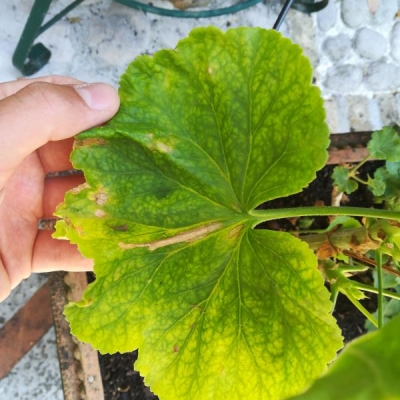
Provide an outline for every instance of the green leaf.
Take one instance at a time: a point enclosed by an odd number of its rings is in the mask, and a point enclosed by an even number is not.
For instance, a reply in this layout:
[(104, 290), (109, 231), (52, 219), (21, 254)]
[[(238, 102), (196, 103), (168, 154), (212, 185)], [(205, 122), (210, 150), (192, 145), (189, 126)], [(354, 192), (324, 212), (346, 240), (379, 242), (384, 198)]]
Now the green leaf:
[(339, 191), (342, 192), (349, 194), (357, 190), (358, 186), (357, 182), (351, 179), (349, 175), (349, 170), (346, 168), (342, 166), (339, 166), (335, 167), (332, 174), (332, 178), (334, 182), (334, 185), (337, 186)]
[(366, 335), (349, 344), (330, 368), (327, 374), (315, 382), (309, 390), (300, 396), (296, 396), (291, 400), (334, 400), (338, 399), (345, 400), (394, 400), (399, 398), (400, 388), (400, 382), (398, 378), (400, 374), (400, 341), (398, 340), (400, 328), (400, 315), (388, 322), (381, 330)]
[(331, 221), (329, 225), (325, 230), (327, 232), (331, 231), (336, 228), (339, 227), (345, 229), (349, 229), (356, 228), (354, 229), (361, 227), (362, 225), (358, 220), (352, 217), (346, 216), (337, 216)]
[(373, 195), (378, 197), (384, 195), (386, 188), (386, 183), (390, 175), (388, 173), (385, 167), (381, 167), (376, 170), (374, 174), (374, 179), (370, 178), (369, 181), (371, 190), (372, 190)]
[(391, 209), (395, 210), (399, 208), (400, 204), (400, 162), (387, 162), (386, 165), (377, 169), (374, 174), (374, 177), (371, 181), (371, 185), (373, 194), (378, 197), (385, 202), (385, 207)]
[(83, 301), (67, 306), (66, 313), (73, 333), (103, 352), (128, 351), (139, 348), (138, 370), (162, 400), (279, 399), (300, 391), (323, 371), (342, 343), (339, 331), (329, 312), (331, 305), (314, 255), (303, 242), (285, 233), (255, 230), (257, 219), (249, 212), (264, 201), (296, 192), (309, 183), (326, 160), (328, 137), (319, 90), (311, 85), (312, 71), (300, 48), (274, 31), (252, 28), (229, 30), (226, 34), (212, 27), (195, 30), (173, 50), (163, 50), (150, 57), (144, 55), (131, 64), (120, 82), (121, 109), (116, 117), (104, 126), (78, 136), (72, 158), (74, 166), (84, 171), (88, 183), (68, 193), (56, 214), (64, 219), (58, 223), (56, 236), (77, 243), (81, 252), (95, 261), (96, 281), (86, 290)]
[(385, 199), (389, 199), (393, 198), (400, 197), (400, 162), (393, 163), (387, 162), (384, 168), (385, 168), (386, 172), (383, 177), (385, 185), (385, 191), (383, 195)]
[(371, 156), (376, 159), (381, 159), (393, 162), (397, 162), (400, 161), (400, 137), (398, 132), (392, 127), (386, 126), (382, 130), (374, 132), (367, 146)]
[(400, 161), (398, 162), (386, 162), (385, 166), (389, 174), (400, 179)]

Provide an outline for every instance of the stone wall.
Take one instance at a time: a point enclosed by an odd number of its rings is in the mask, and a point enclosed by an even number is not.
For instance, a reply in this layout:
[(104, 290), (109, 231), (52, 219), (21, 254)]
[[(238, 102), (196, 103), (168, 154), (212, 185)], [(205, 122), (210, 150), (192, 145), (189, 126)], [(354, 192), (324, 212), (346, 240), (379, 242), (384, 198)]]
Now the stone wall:
[(329, 125), (332, 132), (340, 132), (373, 130), (387, 124), (400, 123), (400, 0), (330, 0), (329, 6), (314, 17), (316, 33), (316, 43), (318, 58), (315, 63), (316, 84), (321, 87), (325, 99)]

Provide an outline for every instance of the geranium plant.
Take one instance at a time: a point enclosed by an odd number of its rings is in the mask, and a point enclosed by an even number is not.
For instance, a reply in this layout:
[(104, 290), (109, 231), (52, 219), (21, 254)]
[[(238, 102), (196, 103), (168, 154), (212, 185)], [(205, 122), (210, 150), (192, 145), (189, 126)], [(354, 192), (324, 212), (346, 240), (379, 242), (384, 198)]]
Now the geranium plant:
[(72, 156), (74, 166), (84, 171), (86, 183), (68, 193), (56, 213), (60, 218), (55, 236), (77, 244), (83, 255), (94, 259), (96, 280), (89, 286), (80, 302), (69, 305), (65, 312), (73, 333), (82, 341), (89, 342), (103, 353), (125, 352), (139, 348), (139, 357), (135, 366), (145, 378), (145, 382), (162, 400), (263, 399), (282, 399), (299, 393), (324, 371), (342, 345), (340, 331), (330, 313), (332, 305), (314, 254), (307, 244), (289, 233), (256, 229), (262, 221), (295, 216), (334, 215), (352, 215), (400, 219), (400, 212), (340, 207), (305, 207), (296, 209), (258, 210), (260, 203), (297, 192), (307, 185), (326, 161), (329, 135), (319, 89), (311, 85), (312, 68), (299, 47), (276, 32), (255, 28), (230, 29), (225, 34), (213, 27), (196, 29), (173, 50), (163, 50), (152, 56), (137, 57), (122, 77), (120, 87), (121, 109), (107, 125), (79, 134)]

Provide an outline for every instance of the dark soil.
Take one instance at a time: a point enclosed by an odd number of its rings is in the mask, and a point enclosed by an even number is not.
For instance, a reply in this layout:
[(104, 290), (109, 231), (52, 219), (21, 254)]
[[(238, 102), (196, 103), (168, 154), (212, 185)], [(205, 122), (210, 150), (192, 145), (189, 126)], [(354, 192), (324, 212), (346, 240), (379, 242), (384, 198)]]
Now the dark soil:
[[(329, 165), (317, 172), (317, 177), (300, 193), (266, 202), (259, 207), (259, 209), (290, 208), (303, 206), (326, 205), (330, 205), (333, 187), (333, 183), (331, 178), (334, 165)], [(347, 197), (347, 202), (342, 201), (342, 204), (347, 206), (368, 207), (377, 206), (373, 204), (373, 195), (366, 186), (361, 186), (358, 190)], [(300, 221), (296, 219), (292, 221), (286, 220), (272, 221), (260, 225), (259, 228), (277, 230), (286, 230), (291, 231), (297, 229)], [(378, 161), (366, 163), (359, 170), (359, 177), (366, 180), (368, 175), (373, 176), (374, 171), (385, 163)], [(316, 217), (309, 229), (322, 229), (327, 227), (328, 223), (328, 217)]]
[[(342, 335), (344, 339), (345, 344), (367, 332), (364, 326), (365, 325), (366, 317), (350, 302), (346, 296), (339, 294), (333, 315), (337, 320), (338, 325), (342, 331)], [(377, 310), (377, 296), (369, 293), (367, 298), (361, 301), (361, 303), (368, 311), (373, 312)], [(367, 273), (367, 274), (355, 277), (355, 280), (372, 285), (371, 275)]]
[(105, 400), (158, 400), (158, 397), (153, 394), (144, 384), (142, 378), (138, 372), (134, 371), (133, 366), (137, 358), (137, 351), (135, 351), (130, 353), (109, 355), (99, 355), (100, 367), (103, 380), (104, 392), (104, 396)]
[[(137, 357), (137, 352), (127, 353), (128, 354), (99, 355), (101, 369), (106, 400), (157, 400), (158, 398), (143, 384), (143, 380), (137, 372), (132, 369)], [(317, 177), (302, 193), (271, 201), (262, 205), (260, 209), (305, 206), (320, 204), (331, 205), (332, 183), (331, 176), (334, 166), (327, 166), (317, 173)], [(351, 303), (346, 297), (339, 295), (334, 314), (342, 331), (346, 343), (365, 333), (365, 318)], [(370, 192), (364, 187), (349, 196), (347, 205), (362, 207), (372, 207), (373, 198)], [(258, 228), (277, 230), (298, 230), (299, 220), (280, 220), (262, 224)], [(368, 174), (372, 175), (376, 168), (383, 164), (379, 162), (368, 163), (360, 169), (360, 177), (365, 180)], [(328, 223), (327, 217), (315, 218), (309, 229), (318, 229), (325, 228)], [(372, 297), (361, 302), (371, 312), (376, 309), (376, 298)], [(371, 276), (368, 272), (355, 278), (365, 283), (371, 283)]]

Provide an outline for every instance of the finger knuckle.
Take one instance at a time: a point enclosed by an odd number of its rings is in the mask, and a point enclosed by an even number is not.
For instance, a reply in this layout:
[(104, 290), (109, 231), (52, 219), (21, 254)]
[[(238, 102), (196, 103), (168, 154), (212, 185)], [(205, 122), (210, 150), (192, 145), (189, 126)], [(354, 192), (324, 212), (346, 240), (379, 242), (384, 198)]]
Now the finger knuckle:
[(51, 112), (72, 107), (73, 101), (69, 92), (69, 87), (53, 84), (45, 82), (32, 82), (31, 84), (27, 85), (24, 91), (26, 98), (33, 102), (37, 106), (43, 107)]

